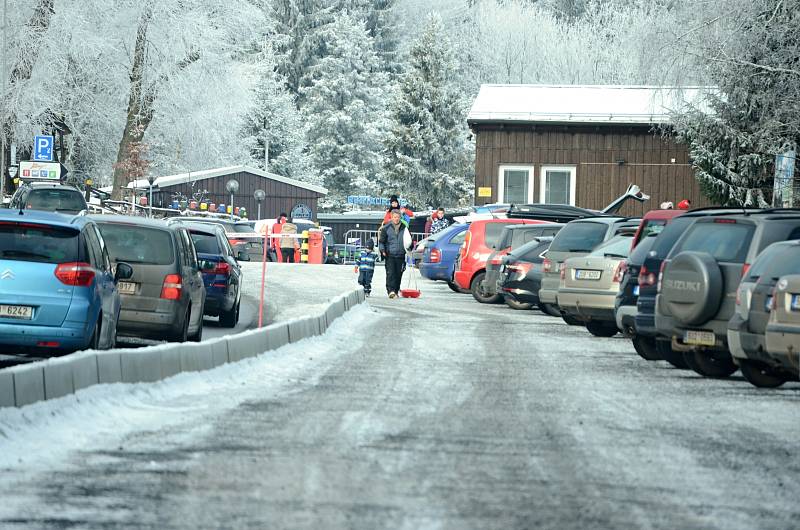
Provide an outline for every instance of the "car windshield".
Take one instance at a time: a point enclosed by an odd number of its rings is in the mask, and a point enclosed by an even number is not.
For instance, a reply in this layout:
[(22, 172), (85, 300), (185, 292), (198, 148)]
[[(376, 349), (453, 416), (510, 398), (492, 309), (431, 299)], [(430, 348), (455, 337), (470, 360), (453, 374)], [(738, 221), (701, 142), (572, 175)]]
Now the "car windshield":
[(172, 238), (169, 231), (160, 229), (127, 224), (105, 223), (98, 223), (99, 228), (108, 247), (111, 258), (116, 261), (122, 261), (130, 263), (136, 263), (166, 265), (174, 262), (174, 252)]
[(604, 240), (608, 228), (606, 224), (591, 222), (575, 222), (567, 224), (564, 228), (559, 231), (551, 245), (549, 251), (570, 252), (589, 252)]
[(191, 237), (194, 243), (195, 247), (197, 253), (212, 254), (216, 255), (221, 254), (218, 238), (215, 235), (191, 231)]
[(754, 231), (754, 225), (742, 223), (729, 219), (715, 219), (710, 222), (699, 222), (694, 224), (684, 238), (680, 240), (672, 252), (676, 254), (685, 251), (695, 251), (709, 253), (719, 262), (725, 262), (744, 263)]
[(26, 223), (1, 222), (0, 228), (0, 259), (7, 260), (49, 263), (63, 263), (81, 261), (79, 254), (79, 231), (72, 229)]
[(34, 189), (27, 196), (25, 202), (25, 208), (32, 209), (59, 212), (79, 212), (86, 209), (86, 204), (82, 196), (77, 190), (57, 189)]
[(617, 236), (616, 236), (596, 248), (590, 253), (587, 255), (595, 257), (612, 257), (627, 258), (629, 254), (633, 235), (631, 234), (622, 234)]

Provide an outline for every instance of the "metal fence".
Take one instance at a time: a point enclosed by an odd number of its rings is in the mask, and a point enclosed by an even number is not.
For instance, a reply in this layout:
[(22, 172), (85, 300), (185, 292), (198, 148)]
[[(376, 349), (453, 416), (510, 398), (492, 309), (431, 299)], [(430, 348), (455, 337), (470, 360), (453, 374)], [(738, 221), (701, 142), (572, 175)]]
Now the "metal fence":
[[(377, 250), (378, 246), (378, 230), (350, 230), (345, 233), (343, 245), (339, 245), (336, 251), (343, 264), (354, 264), (357, 260), (361, 249), (365, 246), (367, 241), (371, 239), (374, 243)], [(411, 232), (413, 244), (413, 249), (423, 239), (427, 236), (423, 233), (417, 232)]]

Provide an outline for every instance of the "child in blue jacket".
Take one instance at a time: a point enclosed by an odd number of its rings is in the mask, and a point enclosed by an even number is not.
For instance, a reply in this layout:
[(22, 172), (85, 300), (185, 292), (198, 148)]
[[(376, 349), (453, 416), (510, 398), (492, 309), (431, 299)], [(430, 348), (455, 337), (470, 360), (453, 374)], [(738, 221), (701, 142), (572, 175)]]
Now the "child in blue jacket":
[(374, 272), (375, 263), (378, 257), (376, 252), (374, 252), (374, 241), (370, 238), (366, 243), (365, 248), (362, 248), (355, 268), (355, 272), (359, 273), (358, 283), (363, 286), (366, 296), (369, 296), (371, 291), (371, 285)]

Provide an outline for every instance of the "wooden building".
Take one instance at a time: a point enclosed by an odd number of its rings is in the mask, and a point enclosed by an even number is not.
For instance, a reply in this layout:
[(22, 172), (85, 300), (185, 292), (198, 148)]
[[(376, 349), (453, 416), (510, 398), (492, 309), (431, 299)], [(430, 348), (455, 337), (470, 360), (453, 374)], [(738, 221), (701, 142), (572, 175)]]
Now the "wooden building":
[[(158, 207), (169, 208), (173, 201), (182, 199), (218, 205), (230, 205), (232, 197), (234, 207), (245, 207), (249, 218), (254, 220), (258, 219), (259, 204), (255, 196), (256, 190), (261, 190), (266, 194), (261, 204), (261, 218), (274, 218), (283, 212), (291, 215), (291, 211), (300, 212), (315, 221), (318, 210), (318, 199), (328, 193), (325, 188), (245, 166), (228, 167), (159, 177), (154, 180), (153, 206)], [(138, 180), (127, 185), (139, 196), (148, 196), (149, 184), (147, 180)], [(238, 189), (232, 196), (225, 186), (231, 180), (238, 182)]]
[(476, 138), (475, 204), (504, 203), (560, 203), (600, 210), (625, 191), (629, 184), (636, 184), (652, 199), (644, 203), (628, 202), (620, 212), (627, 215), (640, 215), (666, 201), (676, 204), (683, 199), (691, 199), (693, 207), (709, 205), (696, 183), (686, 147), (662, 135), (660, 131), (669, 126), (669, 111), (689, 102), (699, 102), (705, 89), (626, 86), (483, 85), (468, 115), (468, 122)]

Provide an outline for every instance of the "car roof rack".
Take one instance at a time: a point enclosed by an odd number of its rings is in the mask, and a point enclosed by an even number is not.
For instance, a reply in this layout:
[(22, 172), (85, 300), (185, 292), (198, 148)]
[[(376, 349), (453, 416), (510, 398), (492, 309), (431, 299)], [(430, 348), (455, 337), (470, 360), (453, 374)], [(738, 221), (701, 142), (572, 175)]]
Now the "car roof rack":
[(508, 218), (536, 219), (565, 223), (577, 219), (592, 217), (610, 217), (608, 214), (569, 205), (540, 204), (535, 203), (533, 204), (512, 204), (509, 208), (506, 214)]

